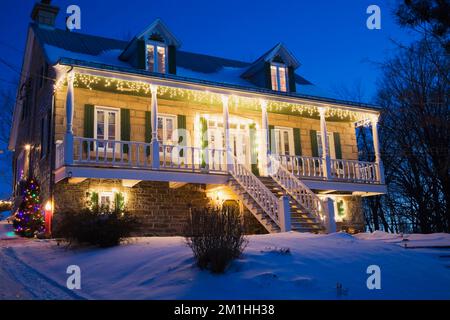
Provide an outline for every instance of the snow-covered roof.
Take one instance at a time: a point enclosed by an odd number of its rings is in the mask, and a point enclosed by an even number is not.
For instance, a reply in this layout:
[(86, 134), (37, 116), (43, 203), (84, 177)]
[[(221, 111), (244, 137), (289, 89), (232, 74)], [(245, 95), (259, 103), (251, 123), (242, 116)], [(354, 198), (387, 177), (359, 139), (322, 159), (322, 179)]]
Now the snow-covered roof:
[[(32, 29), (43, 49), (49, 64), (55, 64), (62, 61), (75, 61), (79, 64), (86, 65), (94, 64), (106, 69), (133, 69), (137, 72), (143, 71), (135, 68), (127, 61), (118, 58), (128, 46), (130, 42), (126, 41), (68, 31), (55, 28), (41, 28), (35, 24), (31, 24)], [(267, 91), (267, 89), (259, 87), (242, 76), (246, 72), (265, 57), (274, 52), (284, 52), (283, 46), (279, 44), (267, 52), (254, 62), (247, 62), (191, 52), (176, 50), (176, 77), (188, 78), (195, 81), (213, 83), (219, 85), (230, 85), (253, 90), (259, 89)], [(336, 100), (334, 95), (318, 87), (299, 75), (295, 73), (296, 92), (288, 95), (312, 98), (318, 98), (315, 100)]]

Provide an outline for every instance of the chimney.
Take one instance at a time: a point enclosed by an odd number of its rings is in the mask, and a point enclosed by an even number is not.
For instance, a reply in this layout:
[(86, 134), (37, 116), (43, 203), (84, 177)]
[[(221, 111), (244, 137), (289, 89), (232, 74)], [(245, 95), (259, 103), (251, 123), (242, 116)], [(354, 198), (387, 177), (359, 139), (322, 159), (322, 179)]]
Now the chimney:
[(51, 5), (51, 0), (41, 0), (41, 2), (40, 3), (36, 3), (32, 11), (31, 16), (32, 20), (42, 26), (47, 26), (54, 27), (55, 23), (56, 17), (59, 11), (59, 8)]

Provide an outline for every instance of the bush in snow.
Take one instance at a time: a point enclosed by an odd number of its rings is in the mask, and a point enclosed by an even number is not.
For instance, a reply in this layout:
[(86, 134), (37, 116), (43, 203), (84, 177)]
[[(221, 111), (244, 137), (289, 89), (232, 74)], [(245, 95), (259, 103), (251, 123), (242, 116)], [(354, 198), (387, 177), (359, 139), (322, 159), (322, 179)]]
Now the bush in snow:
[(202, 269), (209, 269), (215, 273), (223, 273), (231, 261), (241, 255), (247, 243), (244, 234), (243, 227), (237, 209), (231, 206), (226, 206), (221, 209), (194, 209), (189, 217), (185, 232), (185, 235), (188, 246), (192, 249), (197, 265)]
[(118, 245), (122, 239), (129, 236), (137, 228), (137, 222), (136, 218), (122, 211), (118, 210), (110, 212), (96, 206), (84, 209), (79, 212), (71, 212), (61, 213), (55, 223), (55, 228), (54, 232), (55, 236), (64, 239), (70, 243), (75, 242), (82, 244), (88, 244), (103, 247), (108, 247)]

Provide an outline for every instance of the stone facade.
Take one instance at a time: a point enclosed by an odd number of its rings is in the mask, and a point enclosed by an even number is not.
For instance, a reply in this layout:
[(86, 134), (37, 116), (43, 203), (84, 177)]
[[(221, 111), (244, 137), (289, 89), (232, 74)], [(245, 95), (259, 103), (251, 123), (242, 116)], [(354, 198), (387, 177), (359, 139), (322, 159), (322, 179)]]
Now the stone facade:
[(337, 231), (344, 231), (350, 233), (356, 233), (365, 231), (365, 224), (364, 215), (362, 207), (362, 200), (360, 196), (351, 196), (353, 197), (348, 197), (344, 200), (346, 205), (346, 214), (342, 221), (337, 223)]
[[(188, 217), (191, 209), (208, 207), (216, 205), (206, 190), (208, 186), (201, 184), (188, 184), (175, 189), (170, 187), (168, 182), (161, 182), (143, 181), (132, 187), (123, 187), (120, 180), (108, 179), (87, 179), (81, 183), (73, 184), (63, 180), (55, 186), (54, 196), (55, 214), (55, 223), (57, 223), (59, 213), (76, 211), (86, 207), (91, 192), (121, 192), (125, 197), (125, 206), (128, 213), (136, 215), (141, 225), (135, 235), (144, 236), (165, 236), (182, 235)], [(248, 210), (244, 210), (242, 217), (245, 233), (250, 234), (266, 233), (264, 228)]]
[[(84, 89), (75, 87), (75, 107), (73, 123), (75, 136), (84, 136), (84, 105), (89, 104), (106, 107), (130, 109), (131, 132), (130, 133), (130, 141), (145, 141), (145, 111), (149, 111), (151, 98), (126, 94), (108, 92)], [(186, 128), (189, 133), (188, 145), (193, 145), (195, 141), (195, 131), (199, 129), (198, 115), (206, 115), (222, 117), (222, 106), (196, 103), (188, 101), (168, 100), (158, 98), (158, 113), (168, 115), (186, 115)], [(268, 112), (269, 125), (292, 128), (300, 128), (302, 151), (303, 156), (312, 156), (312, 150), (309, 130), (320, 131), (320, 120), (311, 118)], [(343, 159), (358, 160), (358, 154), (355, 130), (352, 122), (335, 122), (327, 120), (328, 133), (338, 132), (340, 136)], [(56, 140), (62, 140), (64, 135), (66, 123), (65, 105), (66, 87), (62, 87), (55, 94), (55, 130)], [(261, 111), (251, 110), (240, 110), (239, 106), (232, 105), (230, 109), (230, 117), (237, 116), (256, 123), (257, 128), (261, 128)]]

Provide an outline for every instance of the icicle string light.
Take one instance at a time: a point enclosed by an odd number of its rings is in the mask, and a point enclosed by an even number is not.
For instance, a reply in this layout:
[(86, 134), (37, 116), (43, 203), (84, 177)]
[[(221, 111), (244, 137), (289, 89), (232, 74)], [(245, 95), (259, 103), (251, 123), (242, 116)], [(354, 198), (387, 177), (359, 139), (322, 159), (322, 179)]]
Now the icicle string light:
[[(74, 83), (74, 87), (82, 87), (91, 90), (101, 87), (121, 92), (134, 93), (149, 95), (151, 91), (149, 83), (138, 81), (131, 81), (93, 75), (75, 73)], [(207, 91), (194, 90), (158, 85), (158, 96), (170, 99), (186, 100), (199, 103), (220, 105), (222, 103), (221, 94)], [(270, 112), (281, 113), (286, 112), (308, 117), (319, 117), (318, 107), (312, 104), (292, 103), (268, 100), (268, 106), (267, 110)], [(326, 107), (325, 116), (329, 118), (352, 121), (363, 121), (368, 118), (368, 114), (364, 112), (337, 108), (333, 107)], [(261, 110), (260, 99), (239, 96), (232, 94), (230, 97), (230, 105), (238, 106), (257, 111)], [(61, 86), (63, 82), (68, 83), (65, 81), (59, 81), (55, 87), (55, 91)]]

